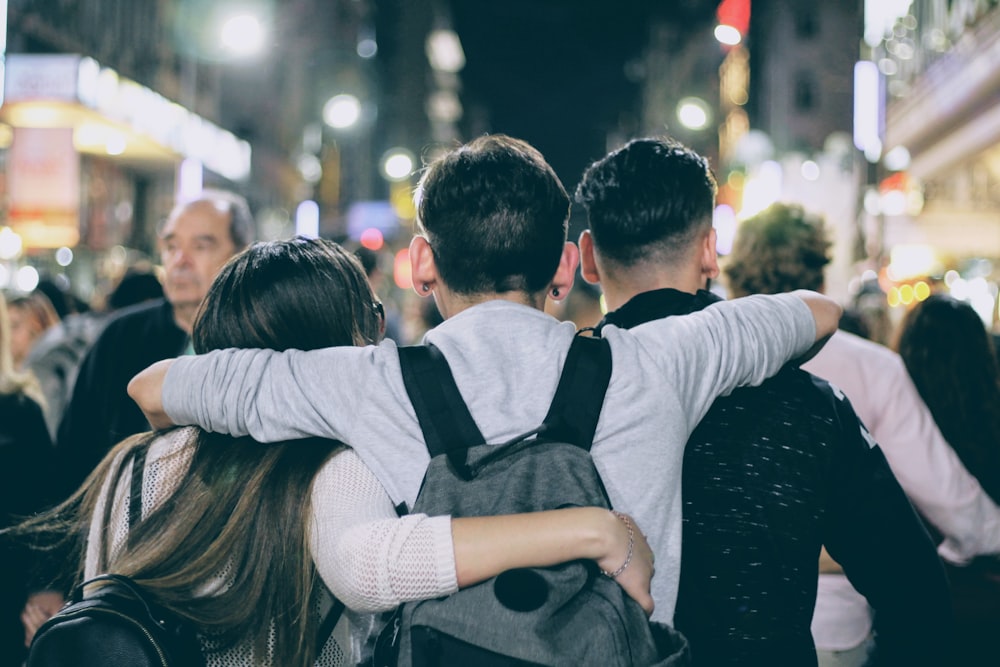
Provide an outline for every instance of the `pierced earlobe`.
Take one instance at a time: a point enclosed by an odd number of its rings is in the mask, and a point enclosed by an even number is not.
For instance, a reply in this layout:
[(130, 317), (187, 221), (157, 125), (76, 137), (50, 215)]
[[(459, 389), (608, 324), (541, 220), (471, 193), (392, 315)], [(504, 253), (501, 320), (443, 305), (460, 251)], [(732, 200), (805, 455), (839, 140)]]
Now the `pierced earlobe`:
[(431, 288), (430, 288), (429, 284), (425, 283), (423, 283), (422, 286), (422, 291), (426, 293), (427, 292), (429, 292)]
[(558, 299), (560, 295), (560, 290), (557, 288), (553, 288), (551, 292), (553, 298)]

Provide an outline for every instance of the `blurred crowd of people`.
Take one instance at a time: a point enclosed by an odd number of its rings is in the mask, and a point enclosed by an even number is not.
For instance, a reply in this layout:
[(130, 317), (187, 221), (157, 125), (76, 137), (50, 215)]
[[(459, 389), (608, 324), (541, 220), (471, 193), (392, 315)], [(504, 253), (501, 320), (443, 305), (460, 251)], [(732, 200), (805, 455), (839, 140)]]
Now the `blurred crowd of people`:
[[(878, 664), (877, 657), (913, 653), (891, 644), (894, 638), (913, 636), (894, 624), (910, 618), (902, 608), (942, 603), (956, 639), (948, 648), (956, 665), (995, 664), (1000, 651), (993, 636), (1000, 620), (1000, 368), (991, 333), (971, 305), (937, 293), (910, 308), (889, 347), (863, 337), (864, 328), (845, 315), (843, 327), (800, 369), (787, 370), (759, 388), (740, 390), (715, 403), (689, 442), (684, 461), (684, 527), (676, 624), (690, 639), (696, 664), (762, 664), (761, 653), (737, 645), (767, 639), (796, 655), (816, 653), (820, 666)], [(126, 393), (130, 379), (158, 361), (194, 354), (197, 316), (218, 275), (254, 243), (255, 223), (245, 199), (231, 192), (207, 190), (195, 200), (179, 203), (158, 231), (161, 269), (140, 264), (128, 269), (100, 304), (88, 304), (48, 279), (28, 294), (7, 292), (0, 317), (0, 528), (9, 527), (70, 496), (119, 442), (151, 429), (147, 417)], [(633, 329), (652, 319), (683, 317), (731, 297), (809, 290), (822, 294), (831, 245), (824, 222), (797, 206), (777, 204), (741, 224), (731, 256), (718, 259), (710, 223), (716, 187), (705, 159), (669, 139), (635, 140), (591, 166), (575, 196), (587, 211), (589, 228), (580, 240), (581, 266), (572, 300), (560, 286), (542, 295), (545, 311), (580, 327)], [(5, 566), (0, 583), (0, 654), (18, 665), (35, 630), (61, 606), (68, 585), (79, 578), (76, 565), (64, 551), (42, 557), (4, 534)], [(415, 344), (445, 320), (432, 298), (387, 299), (386, 256), (349, 245), (378, 302), (383, 335), (401, 345)], [(239, 270), (266, 272), (267, 244), (253, 246), (260, 257)], [(930, 567), (945, 571), (950, 590), (922, 578)], [(414, 278), (414, 291), (435, 292), (437, 284)], [(441, 281), (450, 282), (458, 270), (439, 264)], [(748, 454), (784, 463), (769, 466), (746, 460)], [(430, 245), (439, 263), (441, 248), (441, 230)], [(284, 348), (260, 331), (262, 347)], [(921, 544), (926, 529), (934, 540), (930, 552)], [(259, 315), (245, 302), (247, 326)], [(598, 290), (604, 291), (606, 313), (598, 305)]]

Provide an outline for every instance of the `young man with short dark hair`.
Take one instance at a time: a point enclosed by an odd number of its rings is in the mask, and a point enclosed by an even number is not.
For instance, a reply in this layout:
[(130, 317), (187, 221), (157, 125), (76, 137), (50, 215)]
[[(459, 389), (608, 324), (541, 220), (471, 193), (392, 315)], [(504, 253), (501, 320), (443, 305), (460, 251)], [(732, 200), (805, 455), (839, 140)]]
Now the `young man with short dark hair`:
[[(889, 664), (939, 664), (947, 654), (952, 623), (946, 583), (934, 547), (891, 472), (881, 452), (840, 391), (790, 364), (758, 387), (741, 388), (715, 402), (689, 440), (684, 456), (682, 561), (676, 627), (689, 638), (696, 663), (712, 665), (816, 665), (817, 657), (810, 631), (821, 545), (825, 544), (879, 612), (881, 657)], [(602, 286), (610, 312), (598, 328), (608, 337), (622, 328), (638, 331), (661, 318), (683, 320), (722, 301), (706, 289), (719, 272), (712, 219), (717, 185), (705, 158), (671, 139), (649, 138), (632, 141), (587, 168), (575, 196), (587, 211), (589, 227), (580, 238), (583, 277)], [(747, 264), (764, 274), (783, 271), (780, 253), (767, 263), (751, 252)]]

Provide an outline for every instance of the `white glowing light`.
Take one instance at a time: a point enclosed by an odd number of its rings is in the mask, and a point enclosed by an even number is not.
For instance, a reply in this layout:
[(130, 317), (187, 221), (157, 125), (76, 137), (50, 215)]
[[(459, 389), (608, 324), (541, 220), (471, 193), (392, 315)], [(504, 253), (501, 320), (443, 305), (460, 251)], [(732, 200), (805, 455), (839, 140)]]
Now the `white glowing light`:
[(820, 175), (820, 169), (818, 164), (811, 160), (807, 160), (802, 163), (800, 170), (801, 176), (808, 181), (817, 181)]
[(707, 105), (703, 100), (693, 97), (689, 97), (681, 100), (678, 105), (677, 110), (677, 115), (678, 119), (683, 126), (689, 129), (698, 130), (705, 128), (710, 123), (710, 111)]
[(742, 41), (742, 36), (738, 29), (729, 25), (721, 24), (716, 26), (714, 33), (715, 38), (721, 43), (725, 45), (732, 46), (738, 45)]
[(727, 205), (723, 204), (716, 207), (713, 214), (713, 226), (716, 231), (716, 249), (718, 254), (723, 255), (727, 255), (731, 252), (735, 236), (737, 225), (736, 215), (733, 209)]
[(24, 266), (17, 271), (15, 277), (15, 284), (18, 290), (25, 292), (29, 292), (35, 289), (39, 282), (39, 273), (33, 266)]
[(400, 181), (405, 179), (412, 173), (414, 165), (414, 160), (410, 153), (403, 149), (392, 149), (386, 156), (383, 162), (383, 173), (389, 180), (396, 181)]
[(757, 172), (748, 178), (744, 188), (742, 208), (740, 212), (741, 219), (745, 219), (763, 211), (780, 198), (782, 190), (783, 172), (779, 163), (770, 160), (762, 163)]
[(905, 146), (897, 146), (887, 152), (883, 160), (886, 168), (892, 171), (902, 171), (908, 168), (911, 160), (911, 156), (908, 150)]
[(124, 153), (127, 147), (127, 138), (123, 133), (117, 132), (112, 132), (107, 135), (105, 142), (105, 150), (108, 155), (116, 156)]
[(922, 244), (898, 244), (891, 251), (891, 260), (888, 271), (892, 280), (904, 280), (908, 278), (930, 275), (934, 274), (939, 264), (935, 252), (930, 246)]
[(361, 104), (357, 97), (349, 94), (339, 94), (328, 100), (323, 109), (323, 118), (326, 123), (333, 128), (342, 129), (350, 127), (359, 120), (361, 113)]
[(446, 29), (433, 30), (428, 36), (425, 45), (426, 54), (433, 69), (444, 72), (457, 73), (463, 69), (466, 61), (460, 39), (454, 31)]
[(72, 263), (74, 257), (71, 249), (67, 247), (60, 247), (55, 254), (55, 261), (61, 266), (65, 267)]
[(318, 205), (315, 201), (309, 200), (305, 200), (300, 203), (296, 209), (295, 222), (295, 234), (311, 238), (317, 238), (319, 235), (319, 226), (320, 218)]
[(854, 68), (854, 110), (853, 140), (856, 147), (863, 152), (869, 161), (877, 161), (882, 151), (881, 132), (881, 123), (883, 103), (881, 96), (881, 80), (877, 65), (870, 61), (858, 61)]
[(306, 182), (314, 184), (321, 180), (323, 171), (321, 161), (314, 155), (307, 153), (300, 155), (297, 161), (297, 167), (301, 176)]
[(262, 49), (265, 39), (265, 32), (258, 18), (250, 14), (242, 14), (231, 17), (223, 23), (220, 36), (222, 44), (226, 49), (240, 56), (248, 56), (257, 53)]
[(16, 258), (20, 253), (22, 249), (22, 239), (18, 234), (8, 227), (4, 227), (0, 229), (0, 259), (7, 260)]
[(377, 42), (373, 39), (367, 38), (359, 41), (356, 48), (357, 55), (364, 59), (368, 59), (373, 58), (377, 53), (378, 49)]

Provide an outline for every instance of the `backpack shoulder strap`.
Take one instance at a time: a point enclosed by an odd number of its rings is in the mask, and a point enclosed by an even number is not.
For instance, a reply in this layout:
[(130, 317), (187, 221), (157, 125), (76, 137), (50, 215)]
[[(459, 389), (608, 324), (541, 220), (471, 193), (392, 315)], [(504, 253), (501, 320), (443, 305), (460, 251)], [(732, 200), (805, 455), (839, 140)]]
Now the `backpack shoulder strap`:
[(134, 530), (142, 520), (142, 491), (146, 456), (149, 445), (145, 443), (135, 448), (132, 457), (132, 464), (129, 503), (128, 536), (127, 540), (132, 546)]
[(612, 371), (612, 357), (609, 343), (605, 338), (583, 336), (577, 333), (569, 349), (556, 392), (545, 420), (545, 437), (562, 440), (589, 451), (591, 447)]
[(333, 596), (333, 605), (324, 617), (318, 626), (317, 631), (317, 656), (323, 653), (324, 648), (345, 610), (345, 605), (337, 598)]
[(416, 412), (426, 445), (432, 458), (445, 453), (453, 453), (480, 444), (485, 444), (485, 439), (468, 410), (456, 384), (447, 361), (439, 349), (431, 345), (416, 345), (398, 347), (403, 380), (407, 393)]

